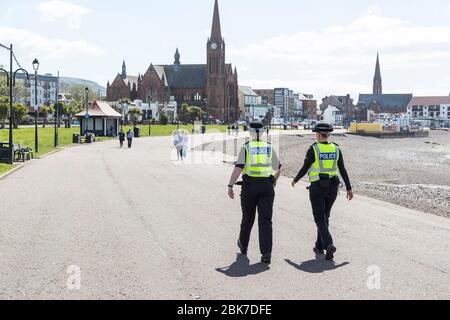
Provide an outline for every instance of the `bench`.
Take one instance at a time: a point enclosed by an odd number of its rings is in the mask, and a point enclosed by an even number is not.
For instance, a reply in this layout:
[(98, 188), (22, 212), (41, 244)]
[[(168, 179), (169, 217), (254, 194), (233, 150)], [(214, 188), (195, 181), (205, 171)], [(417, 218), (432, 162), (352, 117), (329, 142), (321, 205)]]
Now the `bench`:
[[(87, 140), (87, 136), (85, 135), (83, 136), (81, 136), (80, 139), (80, 143), (83, 144), (88, 143), (86, 142)], [(97, 142), (96, 141), (96, 136), (93, 134), (89, 134), (91, 138), (91, 143)]]
[(16, 161), (20, 161), (24, 162), (29, 160), (34, 159), (34, 154), (33, 150), (29, 147), (24, 147), (19, 144), (15, 144), (17, 145), (14, 145), (14, 160)]

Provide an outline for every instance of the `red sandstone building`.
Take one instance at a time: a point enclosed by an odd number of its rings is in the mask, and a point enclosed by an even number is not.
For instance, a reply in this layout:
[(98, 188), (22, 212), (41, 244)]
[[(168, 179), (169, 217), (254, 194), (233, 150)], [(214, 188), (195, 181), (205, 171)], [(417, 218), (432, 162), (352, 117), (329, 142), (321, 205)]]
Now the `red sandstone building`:
[(162, 104), (168, 101), (173, 96), (179, 107), (184, 103), (201, 107), (207, 114), (209, 120), (219, 120), (230, 123), (239, 119), (238, 83), (238, 75), (235, 67), (233, 71), (232, 65), (226, 63), (225, 55), (226, 47), (222, 36), (218, 2), (217, 0), (215, 2), (211, 35), (207, 42), (207, 59), (206, 64), (181, 64), (179, 49), (176, 50), (174, 63), (170, 65), (151, 65), (143, 75), (133, 76), (127, 75), (125, 60), (122, 67), (122, 73), (117, 75), (113, 82), (107, 84), (107, 101), (116, 101), (126, 98), (133, 100), (137, 99), (148, 102), (157, 102)]

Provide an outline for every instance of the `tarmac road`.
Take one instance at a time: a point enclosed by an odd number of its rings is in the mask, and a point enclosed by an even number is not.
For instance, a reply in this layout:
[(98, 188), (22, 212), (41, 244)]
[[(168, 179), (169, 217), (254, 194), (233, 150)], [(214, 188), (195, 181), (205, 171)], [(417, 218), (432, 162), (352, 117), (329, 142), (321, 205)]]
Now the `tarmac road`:
[[(249, 260), (237, 255), (236, 242), (241, 218), (239, 200), (231, 201), (226, 195), (226, 186), (233, 166), (219, 161), (214, 164), (182, 164), (171, 159), (170, 138), (136, 139), (133, 150), (119, 150), (115, 141), (73, 147), (31, 163), (0, 182), (0, 299), (384, 299), (450, 299), (450, 220), (421, 213), (368, 198), (359, 197), (349, 204), (342, 193), (333, 212), (332, 229), (338, 249), (336, 263), (315, 259), (312, 250), (316, 234), (305, 185), (292, 189), (288, 178), (282, 178), (278, 185), (274, 219), (275, 237), (273, 264), (268, 268), (260, 264), (256, 228), (252, 238)], [(74, 279), (82, 282), (79, 290), (66, 284)], [(209, 153), (194, 152), (196, 157)], [(210, 134), (207, 139), (218, 138)]]

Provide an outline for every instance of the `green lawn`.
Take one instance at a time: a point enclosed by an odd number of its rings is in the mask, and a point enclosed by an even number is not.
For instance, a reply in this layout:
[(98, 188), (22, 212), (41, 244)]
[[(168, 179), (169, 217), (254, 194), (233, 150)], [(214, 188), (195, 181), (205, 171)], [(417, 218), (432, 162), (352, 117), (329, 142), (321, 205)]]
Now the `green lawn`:
[[(34, 155), (38, 157), (44, 155), (48, 153), (54, 149), (54, 127), (48, 128), (38, 128), (39, 146), (39, 153)], [(34, 150), (35, 144), (35, 128), (20, 128), (13, 131), (13, 138), (14, 144), (19, 144), (30, 147)], [(66, 146), (72, 144), (72, 135), (79, 132), (79, 128), (72, 128), (68, 129), (64, 128), (59, 128), (59, 146)], [(8, 130), (0, 130), (0, 142), (7, 142), (9, 138), (9, 134)]]
[(4, 164), (0, 163), (0, 175), (1, 175), (6, 172), (12, 169), (13, 167), (12, 165)]

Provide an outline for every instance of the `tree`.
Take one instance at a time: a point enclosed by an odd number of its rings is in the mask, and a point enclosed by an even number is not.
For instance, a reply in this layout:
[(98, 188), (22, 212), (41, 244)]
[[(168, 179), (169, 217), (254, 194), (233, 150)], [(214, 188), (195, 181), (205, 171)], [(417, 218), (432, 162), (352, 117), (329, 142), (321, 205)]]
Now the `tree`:
[[(15, 85), (13, 88), (13, 101), (23, 101), (30, 97), (30, 92), (29, 87), (25, 85), (25, 83), (21, 80), (16, 80)], [(6, 77), (4, 73), (0, 73), (0, 96), (8, 96), (9, 98), (9, 89), (7, 86), (7, 81)]]
[[(85, 104), (86, 97), (85, 88), (87, 87), (81, 84), (78, 84), (76, 85), (69, 86), (68, 92), (71, 95), (73, 100), (78, 101), (76, 102), (81, 103)], [(89, 88), (89, 92), (88, 97), (89, 101), (99, 100), (99, 98), (98, 94), (95, 90), (88, 87)]]
[(115, 108), (117, 112), (118, 112), (124, 117), (125, 125), (129, 124), (128, 123), (129, 108), (131, 104), (131, 100), (127, 98), (123, 98), (120, 100), (115, 104), (116, 106)]
[(187, 123), (189, 118), (189, 111), (190, 107), (187, 103), (183, 103), (181, 106), (181, 120), (183, 123)]
[(167, 116), (164, 112), (161, 112), (160, 115), (160, 121), (161, 125), (167, 125), (169, 120)]
[(44, 105), (45, 106), (40, 107), (40, 112), (43, 116), (44, 120), (43, 124), (43, 128), (45, 128), (47, 124), (48, 120), (48, 116), (49, 114), (53, 114), (54, 108), (52, 106), (48, 106)]
[(65, 117), (66, 126), (67, 128), (71, 128), (71, 126), (73, 119), (75, 115), (83, 110), (83, 104), (80, 103), (76, 101), (73, 101), (67, 104), (64, 104), (61, 110), (61, 114)]
[(130, 119), (134, 127), (135, 126), (136, 126), (140, 116), (142, 115), (142, 111), (138, 108), (133, 108), (128, 111), (128, 115), (130, 116)]
[[(59, 121), (63, 115), (62, 112), (65, 105), (64, 102), (59, 101), (54, 105), (55, 121), (58, 121), (58, 127), (60, 127), (60, 121)], [(56, 115), (58, 115), (58, 119), (56, 119)]]
[(190, 108), (189, 106), (189, 113), (190, 119), (192, 123), (196, 121), (198, 119), (202, 119), (204, 113), (200, 107), (191, 106)]
[(7, 87), (7, 79), (5, 74), (4, 73), (0, 73), (0, 96), (9, 96), (9, 93)]
[(19, 125), (23, 120), (27, 114), (28, 112), (28, 108), (23, 105), (19, 103), (15, 103), (13, 106), (13, 112), (12, 116), (13, 126), (14, 129), (17, 129)]
[(1, 121), (0, 129), (4, 129), (5, 127), (5, 121), (7, 120), (9, 112), (9, 97), (7, 96), (0, 96), (0, 123)]

